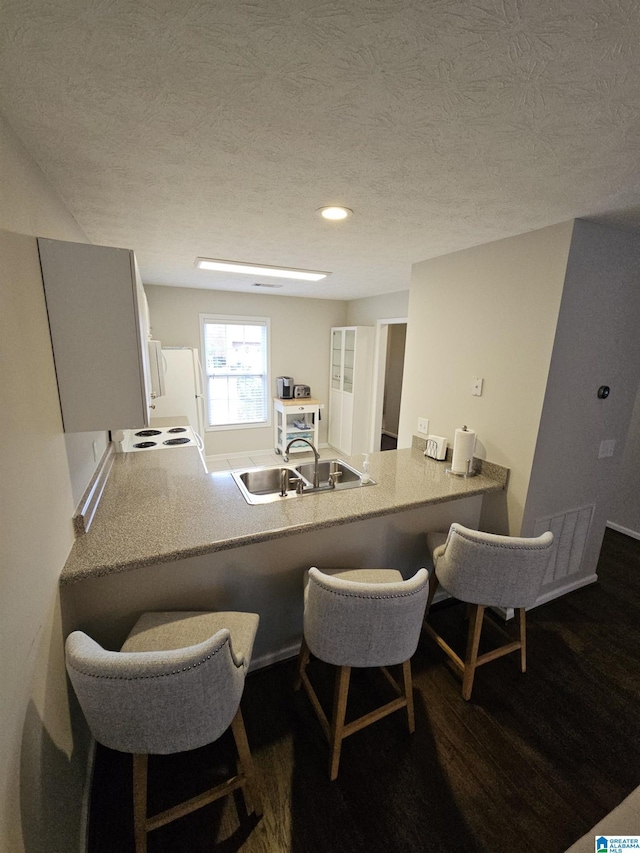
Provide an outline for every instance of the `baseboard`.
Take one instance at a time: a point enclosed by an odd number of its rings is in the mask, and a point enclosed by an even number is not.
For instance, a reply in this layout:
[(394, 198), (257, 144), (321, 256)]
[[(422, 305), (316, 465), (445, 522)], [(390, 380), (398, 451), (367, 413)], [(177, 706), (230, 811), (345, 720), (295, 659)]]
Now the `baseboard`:
[[(527, 610), (533, 609), (550, 601), (598, 581), (596, 573), (575, 580), (562, 587), (547, 592), (540, 595), (533, 606)], [(514, 617), (515, 613), (514, 608), (492, 607), (491, 610), (507, 622)]]
[(249, 668), (250, 672), (267, 667), (285, 660), (298, 656), (300, 649), (300, 641), (274, 653), (265, 654), (256, 658), (252, 658)]
[(616, 531), (631, 537), (637, 540), (640, 540), (640, 532), (627, 528), (623, 526), (610, 521), (606, 521), (606, 526)]
[(597, 574), (594, 573), (588, 576), (584, 576), (573, 581), (558, 589), (555, 589), (539, 596), (534, 606), (535, 607), (588, 585), (598, 581)]

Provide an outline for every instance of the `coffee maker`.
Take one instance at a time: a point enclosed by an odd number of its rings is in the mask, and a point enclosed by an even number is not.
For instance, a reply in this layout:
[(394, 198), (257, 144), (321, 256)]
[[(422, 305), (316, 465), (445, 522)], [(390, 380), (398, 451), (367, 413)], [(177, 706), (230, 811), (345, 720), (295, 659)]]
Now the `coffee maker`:
[(294, 395), (294, 381), (293, 377), (287, 376), (276, 377), (277, 389), (277, 397), (281, 399), (291, 399)]

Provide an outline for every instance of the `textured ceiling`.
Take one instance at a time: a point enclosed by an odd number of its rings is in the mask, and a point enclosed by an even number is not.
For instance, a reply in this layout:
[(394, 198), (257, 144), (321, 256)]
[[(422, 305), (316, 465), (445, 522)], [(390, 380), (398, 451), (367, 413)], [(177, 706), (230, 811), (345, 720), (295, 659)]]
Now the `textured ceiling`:
[[(5, 116), (93, 242), (135, 248), (144, 282), (254, 292), (252, 278), (197, 271), (193, 265), (197, 256), (333, 271), (323, 284), (286, 283), (270, 293), (353, 299), (408, 288), (411, 263), (575, 217), (596, 217), (633, 226), (640, 225), (640, 61), (640, 8), (636, 0), (482, 0), (472, 3), (447, 0), (109, 0), (0, 0), (0, 105)], [(315, 210), (336, 202), (352, 207), (355, 215), (342, 224), (321, 221)]]

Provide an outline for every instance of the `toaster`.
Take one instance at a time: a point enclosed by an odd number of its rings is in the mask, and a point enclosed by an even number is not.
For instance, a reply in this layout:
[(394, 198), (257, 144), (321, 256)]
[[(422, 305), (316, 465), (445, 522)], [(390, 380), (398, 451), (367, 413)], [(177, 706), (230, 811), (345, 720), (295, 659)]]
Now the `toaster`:
[(310, 386), (297, 384), (294, 387), (294, 392), (293, 394), (294, 398), (310, 398), (311, 394), (310, 390)]

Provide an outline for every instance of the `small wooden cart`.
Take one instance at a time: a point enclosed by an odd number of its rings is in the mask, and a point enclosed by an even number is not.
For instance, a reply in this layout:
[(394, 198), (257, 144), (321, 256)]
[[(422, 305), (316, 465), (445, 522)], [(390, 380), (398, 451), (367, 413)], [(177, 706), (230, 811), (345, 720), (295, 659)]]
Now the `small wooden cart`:
[[(295, 438), (303, 438), (309, 440), (317, 449), (318, 445), (320, 410), (324, 408), (324, 404), (312, 398), (298, 398), (288, 399), (274, 398), (274, 438), (275, 452), (279, 454), (284, 453), (288, 443)], [(293, 444), (290, 449), (290, 453), (308, 452), (310, 449), (308, 444), (301, 441)]]

